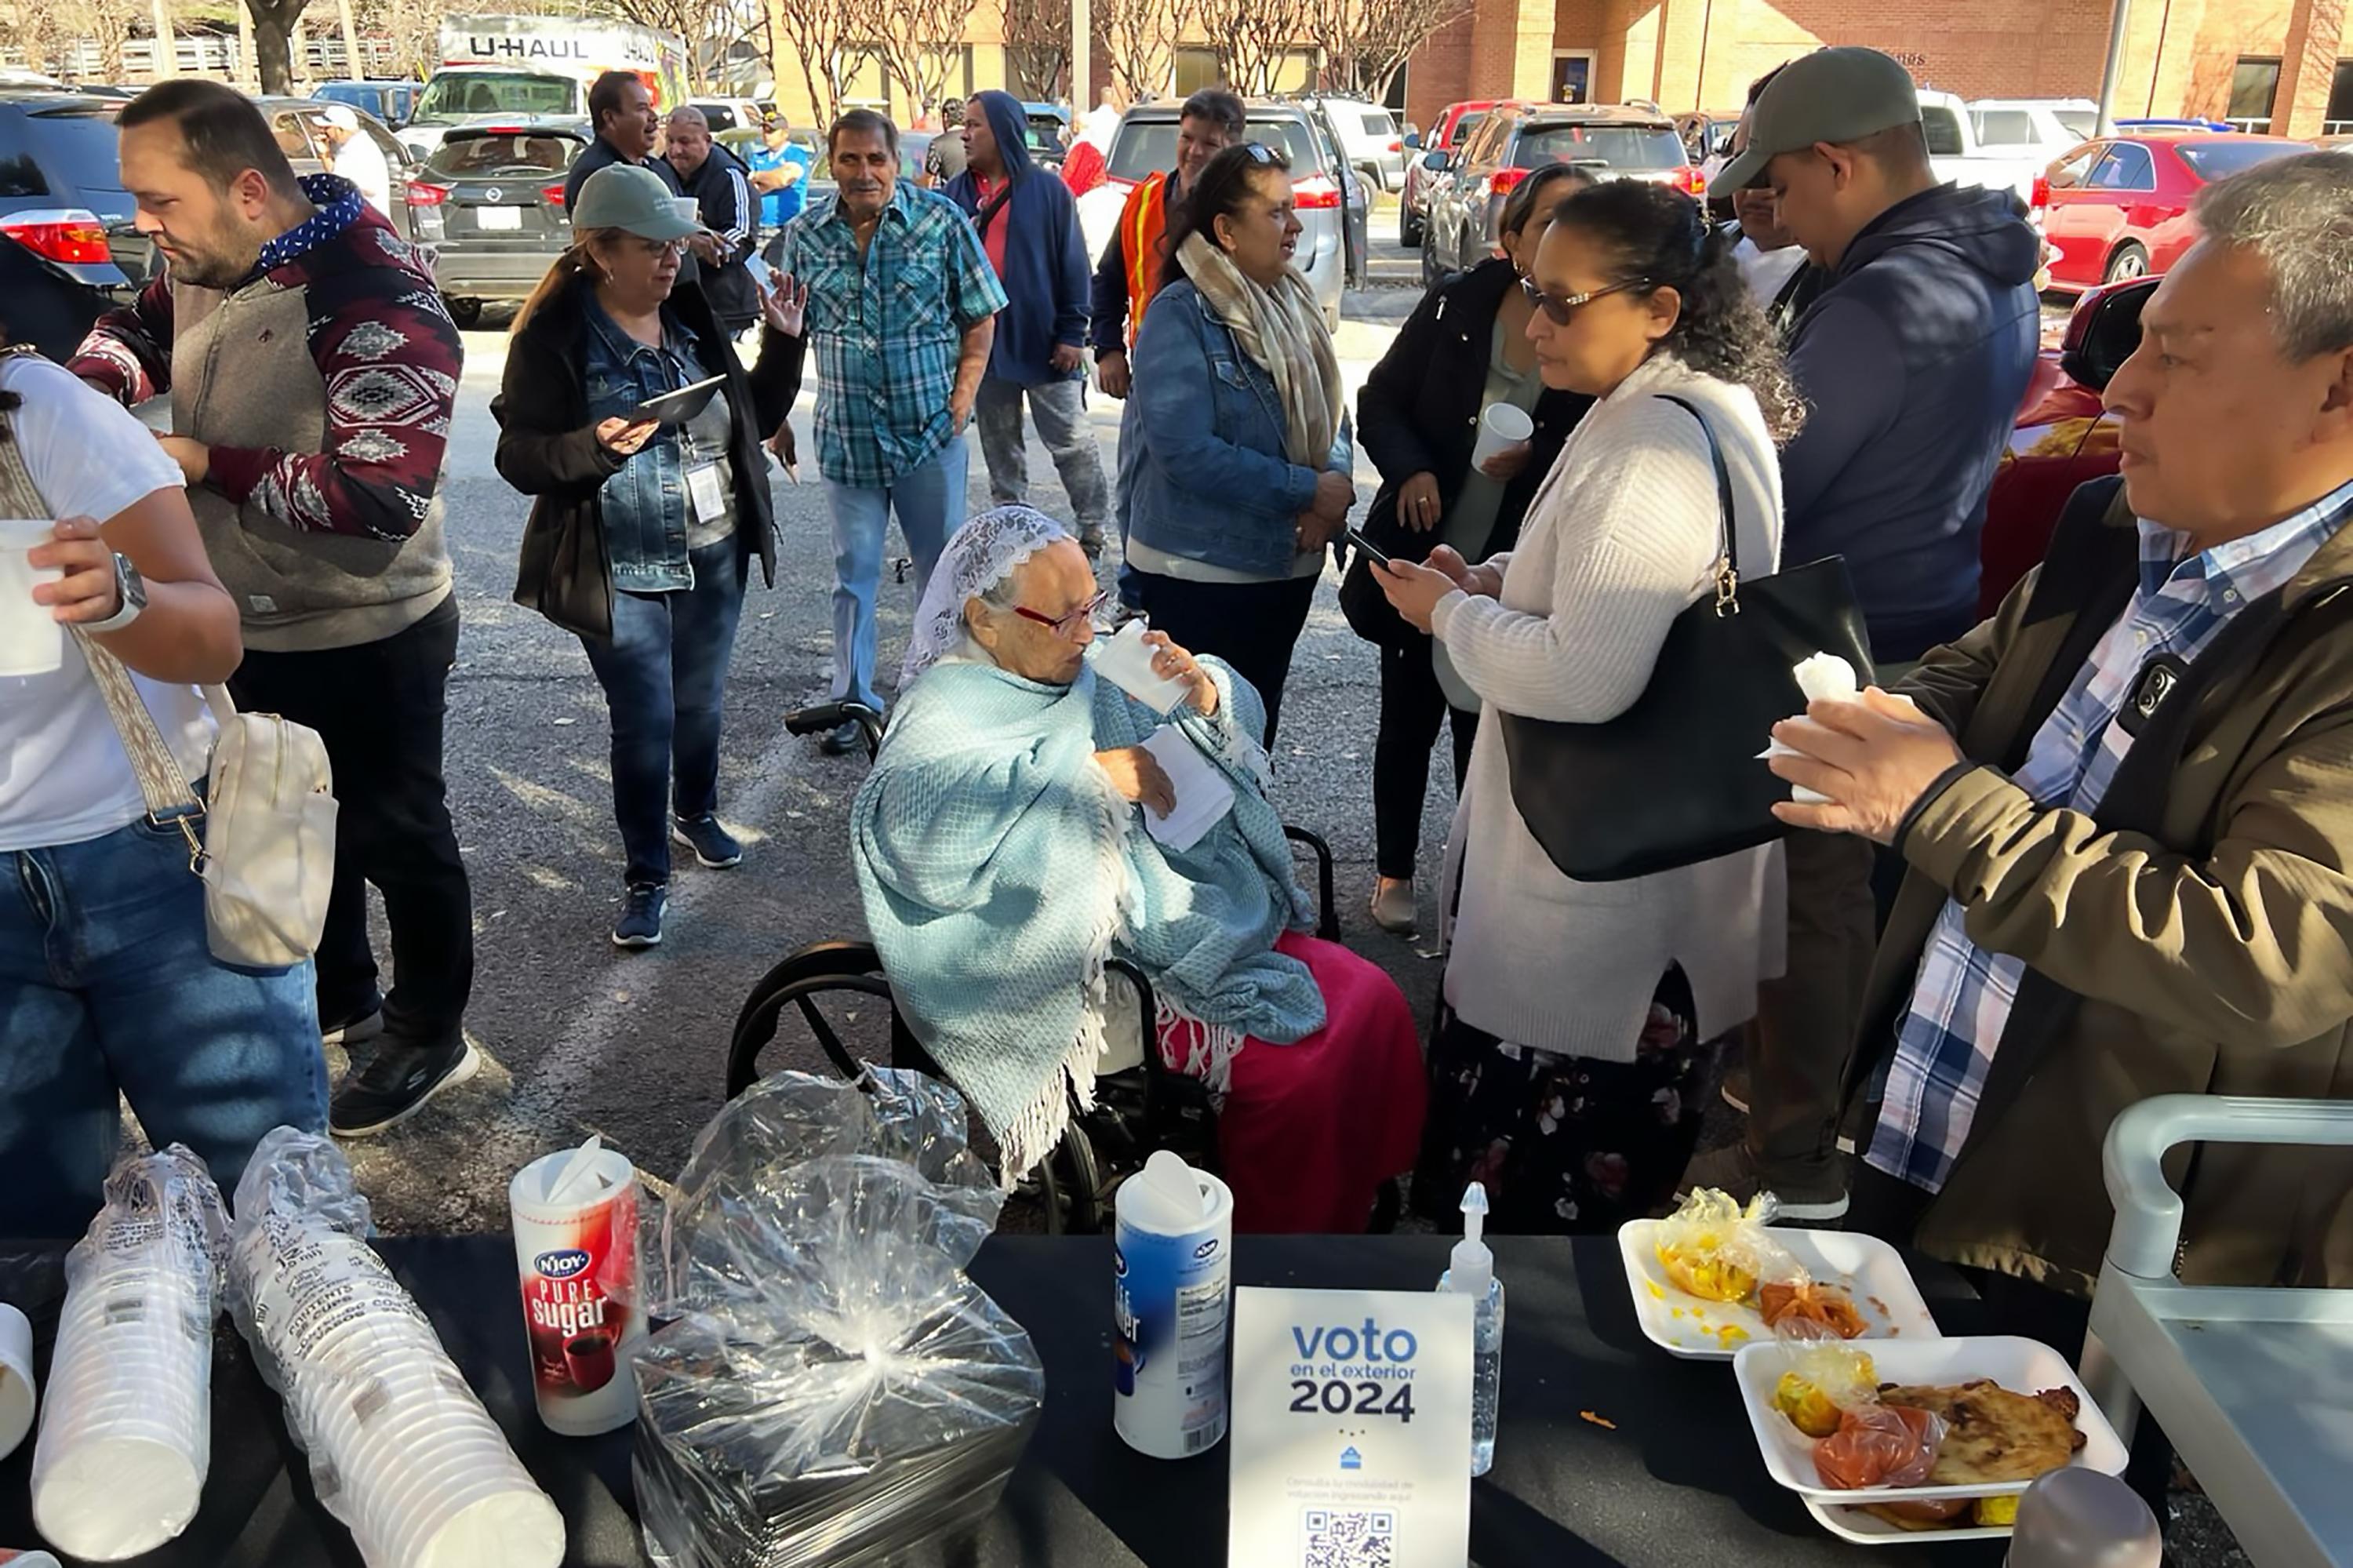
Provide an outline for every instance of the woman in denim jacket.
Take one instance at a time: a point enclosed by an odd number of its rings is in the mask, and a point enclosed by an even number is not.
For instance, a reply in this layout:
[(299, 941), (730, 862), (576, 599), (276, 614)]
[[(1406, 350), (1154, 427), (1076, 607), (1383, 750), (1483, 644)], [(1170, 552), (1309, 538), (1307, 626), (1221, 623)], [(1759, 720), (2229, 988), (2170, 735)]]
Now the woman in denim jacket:
[(1210, 162), (1168, 228), (1163, 281), (1134, 350), (1134, 387), (1122, 437), (1134, 454), (1126, 476), (1129, 564), (1151, 622), (1186, 648), (1222, 657), (1262, 694), (1268, 743), (1272, 741), (1293, 649), (1303, 626), (1326, 546), (1342, 529), (1354, 496), (1351, 443), (1332, 339), (1311, 288), (1291, 260), (1302, 227), (1294, 215), (1287, 163), (1280, 153), (1253, 142), (1227, 149)]
[[(676, 281), (685, 242), (702, 229), (649, 170), (617, 164), (589, 176), (572, 215), (575, 241), (518, 315), (495, 415), (502, 426), (495, 463), (511, 484), (534, 497), (533, 531), (586, 521), (573, 537), (599, 542), (610, 584), (608, 629), (560, 620), (579, 635), (608, 701), (615, 808), (627, 857), (627, 895), (611, 939), (623, 948), (659, 943), (673, 836), (708, 867), (738, 864), (742, 848), (715, 818), (722, 695), (753, 557), (774, 583), (774, 534), (763, 438), (782, 429), (800, 379), (800, 301), (765, 294), (760, 362), (748, 376), (699, 286)], [(714, 396), (681, 425), (627, 418), (646, 399), (718, 376), (724, 381)], [(527, 550), (524, 575), (594, 576), (598, 562), (539, 559)], [(543, 607), (560, 596), (535, 583)]]

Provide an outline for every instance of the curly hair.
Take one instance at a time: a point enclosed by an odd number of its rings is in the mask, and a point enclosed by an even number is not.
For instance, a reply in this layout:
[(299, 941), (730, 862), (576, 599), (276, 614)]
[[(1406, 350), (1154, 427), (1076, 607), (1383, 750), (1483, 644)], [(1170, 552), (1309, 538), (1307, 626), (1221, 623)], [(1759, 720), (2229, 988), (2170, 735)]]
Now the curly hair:
[(1701, 374), (1745, 386), (1752, 392), (1775, 442), (1786, 443), (1803, 423), (1805, 410), (1775, 332), (1756, 302), (1732, 255), (1734, 241), (1706, 223), (1703, 210), (1690, 196), (1662, 185), (1619, 178), (1568, 196), (1554, 210), (1553, 224), (1575, 228), (1602, 247), (1620, 281), (1647, 280), (1652, 289), (1672, 288), (1681, 299), (1677, 320), (1659, 345)]

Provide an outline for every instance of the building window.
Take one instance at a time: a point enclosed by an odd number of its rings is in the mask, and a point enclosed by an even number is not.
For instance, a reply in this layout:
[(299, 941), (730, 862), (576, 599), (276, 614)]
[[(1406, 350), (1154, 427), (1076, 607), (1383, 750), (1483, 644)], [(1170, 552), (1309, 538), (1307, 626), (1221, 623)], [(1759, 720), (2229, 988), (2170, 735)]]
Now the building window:
[(2335, 68), (2330, 95), (2322, 133), (2326, 135), (2353, 134), (2353, 60), (2339, 59)]
[(2236, 128), (2254, 134), (2268, 132), (2272, 124), (2280, 71), (2279, 59), (2240, 58), (2234, 68), (2228, 110), (2225, 118)]
[(1211, 48), (1180, 46), (1174, 54), (1174, 93), (1180, 100), (1200, 90), (1219, 86), (1224, 78), (1219, 51)]

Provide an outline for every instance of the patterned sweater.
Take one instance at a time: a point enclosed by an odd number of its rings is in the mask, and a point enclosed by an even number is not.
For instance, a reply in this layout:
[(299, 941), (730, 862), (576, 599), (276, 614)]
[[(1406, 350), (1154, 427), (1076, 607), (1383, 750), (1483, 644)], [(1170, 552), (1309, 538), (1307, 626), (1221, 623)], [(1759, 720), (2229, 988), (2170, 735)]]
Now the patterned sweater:
[(190, 494), (215, 567), (241, 605), (249, 647), (283, 651), (353, 645), (391, 635), (430, 612), (450, 590), (437, 500), (462, 360), (462, 344), (420, 257), (343, 180), (315, 175), (304, 184), (320, 214), (269, 243), (252, 277), (226, 292), (156, 279), (132, 303), (100, 319), (69, 367), (129, 405), (169, 394), (175, 429), (209, 446), (209, 477)]

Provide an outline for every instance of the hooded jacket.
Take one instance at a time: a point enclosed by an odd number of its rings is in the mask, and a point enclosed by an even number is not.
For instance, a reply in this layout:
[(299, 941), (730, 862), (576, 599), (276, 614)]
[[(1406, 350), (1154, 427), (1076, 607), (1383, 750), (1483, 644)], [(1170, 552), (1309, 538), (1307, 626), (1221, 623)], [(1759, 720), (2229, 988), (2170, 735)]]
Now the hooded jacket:
[(976, 93), (968, 102), (980, 106), (987, 116), (1010, 187), (1004, 202), (991, 204), (981, 199), (977, 172), (968, 168), (949, 184), (944, 194), (975, 222), (986, 244), (990, 228), (1009, 223), (1003, 282), (1009, 303), (998, 316), (987, 375), (1026, 387), (1083, 376), (1083, 369), (1057, 373), (1050, 363), (1056, 345), (1085, 345), (1090, 305), (1089, 268), (1073, 196), (1059, 177), (1032, 162), (1027, 143), (1027, 117), (1019, 101), (1001, 90)]
[(2032, 282), (2040, 263), (2040, 238), (2020, 215), (2011, 193), (1944, 185), (1897, 203), (1850, 243), (1828, 288), (1799, 318), (1790, 343), (1791, 370), (1810, 409), (1805, 427), (1783, 451), (1787, 562), (1802, 563), (1835, 554), (1846, 557), (1879, 662), (1905, 662), (1965, 632), (1977, 622), (1978, 549), (1987, 494), (2039, 352), (2040, 311)]

